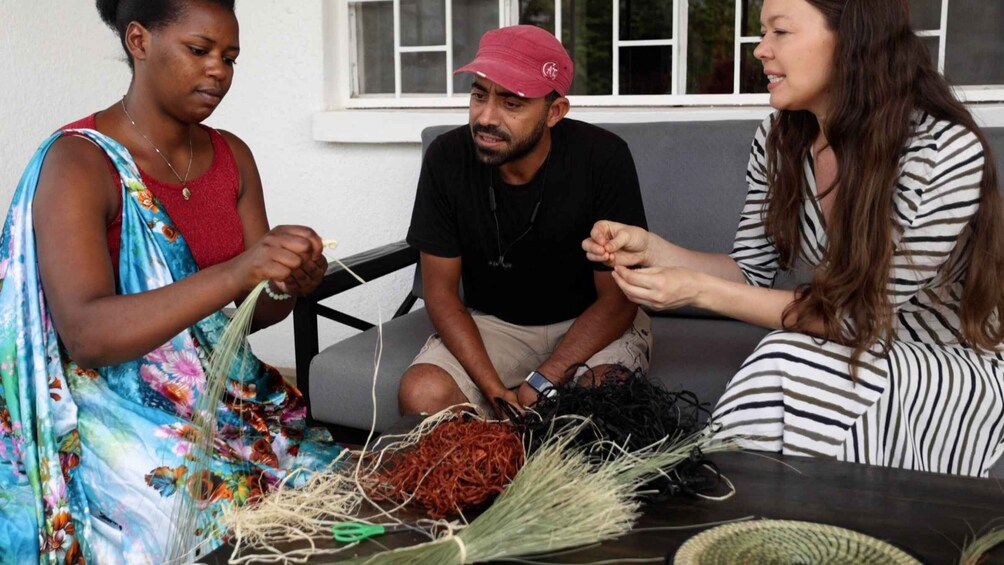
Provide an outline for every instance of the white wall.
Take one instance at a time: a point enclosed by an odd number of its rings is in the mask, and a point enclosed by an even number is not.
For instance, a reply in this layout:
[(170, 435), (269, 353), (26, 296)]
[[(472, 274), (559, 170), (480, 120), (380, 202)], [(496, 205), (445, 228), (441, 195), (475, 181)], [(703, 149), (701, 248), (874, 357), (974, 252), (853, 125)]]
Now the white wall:
[[(243, 138), (254, 152), (263, 177), (267, 209), (272, 224), (297, 223), (311, 226), (323, 236), (341, 241), (335, 256), (341, 257), (405, 237), (420, 161), (419, 145), (351, 145), (314, 142), (311, 132), (312, 116), (323, 109), (322, 0), (240, 0), (237, 5), (242, 47), (232, 91), (207, 124), (232, 131)], [(40, 142), (55, 128), (114, 103), (127, 90), (130, 74), (116, 35), (102, 23), (91, 0), (0, 0), (0, 20), (3, 24), (0, 45), (0, 212), (5, 213), (23, 168)], [(410, 270), (328, 301), (331, 306), (375, 322), (379, 306), (388, 318), (408, 291)], [(267, 362), (284, 367), (294, 366), (292, 327), (290, 320), (252, 336), (255, 351)], [(321, 320), (322, 347), (356, 332)]]

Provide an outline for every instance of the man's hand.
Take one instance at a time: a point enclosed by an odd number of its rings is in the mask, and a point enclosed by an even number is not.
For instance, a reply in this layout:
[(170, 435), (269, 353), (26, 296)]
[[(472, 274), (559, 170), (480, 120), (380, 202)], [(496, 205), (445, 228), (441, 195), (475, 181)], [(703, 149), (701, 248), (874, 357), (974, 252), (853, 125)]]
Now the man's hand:
[(495, 392), (484, 395), (490, 403), (498, 419), (505, 420), (509, 418), (509, 414), (499, 408), (496, 398), (500, 398), (509, 404), (515, 409), (521, 411), (523, 406), (520, 402), (516, 392), (503, 388)]
[(539, 393), (535, 390), (527, 383), (523, 381), (518, 390), (517, 396), (521, 405), (525, 407), (529, 407), (536, 403), (539, 397)]

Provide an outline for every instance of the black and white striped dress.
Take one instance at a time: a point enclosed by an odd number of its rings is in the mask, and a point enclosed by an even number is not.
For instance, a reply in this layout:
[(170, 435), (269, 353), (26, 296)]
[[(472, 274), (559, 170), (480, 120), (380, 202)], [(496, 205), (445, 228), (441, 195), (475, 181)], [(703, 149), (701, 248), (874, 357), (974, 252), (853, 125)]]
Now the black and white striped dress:
[[(747, 448), (939, 472), (984, 476), (1002, 454), (1004, 434), (1004, 356), (980, 354), (960, 344), (959, 304), (966, 272), (951, 269), (953, 254), (961, 253), (968, 222), (978, 208), (984, 153), (978, 138), (965, 128), (918, 112), (914, 119), (915, 130), (900, 163), (901, 174), (894, 196), (894, 221), (899, 225), (888, 289), (895, 314), (896, 339), (888, 353), (865, 352), (858, 362), (857, 381), (851, 380), (849, 368), (851, 348), (795, 332), (777, 331), (767, 336), (732, 379), (714, 411), (722, 437), (735, 437)], [(731, 255), (751, 285), (770, 287), (778, 270), (778, 253), (765, 234), (762, 212), (766, 202), (765, 140), (773, 118), (766, 119), (756, 133), (747, 172), (749, 190)], [(817, 203), (813, 164), (809, 158), (804, 164), (807, 185), (801, 217), (801, 256), (810, 266), (818, 266), (827, 243), (822, 213)]]

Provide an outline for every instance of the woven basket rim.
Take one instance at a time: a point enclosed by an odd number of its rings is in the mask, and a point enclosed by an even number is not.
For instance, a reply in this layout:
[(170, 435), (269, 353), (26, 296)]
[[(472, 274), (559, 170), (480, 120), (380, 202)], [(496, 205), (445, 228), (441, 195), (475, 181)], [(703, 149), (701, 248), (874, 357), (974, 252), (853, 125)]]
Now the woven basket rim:
[[(711, 548), (721, 549), (720, 544), (727, 543), (731, 536), (755, 534), (761, 532), (790, 531), (794, 533), (825, 535), (840, 541), (843, 547), (853, 544), (863, 548), (868, 548), (881, 554), (883, 564), (902, 565), (920, 565), (920, 561), (901, 549), (889, 543), (854, 530), (822, 523), (794, 520), (759, 519), (721, 525), (704, 531), (690, 538), (675, 552), (673, 565), (700, 565), (706, 551)], [(771, 541), (775, 546), (777, 541)]]

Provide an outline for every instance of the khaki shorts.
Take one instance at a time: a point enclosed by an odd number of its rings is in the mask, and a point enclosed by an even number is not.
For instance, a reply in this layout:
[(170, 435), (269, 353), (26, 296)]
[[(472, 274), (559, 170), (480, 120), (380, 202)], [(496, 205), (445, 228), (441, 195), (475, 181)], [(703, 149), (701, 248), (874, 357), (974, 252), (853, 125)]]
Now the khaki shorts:
[[(575, 320), (540, 326), (523, 326), (507, 323), (494, 316), (475, 311), (470, 312), (478, 329), (490, 359), (504, 385), (511, 389), (517, 388), (531, 371), (537, 369), (553, 352)], [(589, 367), (618, 364), (634, 371), (648, 372), (652, 344), (651, 321), (648, 315), (639, 309), (634, 321), (622, 336), (589, 358), (585, 364)], [(411, 364), (431, 364), (441, 368), (451, 375), (469, 401), (480, 406), (491, 414), (491, 406), (466, 371), (444, 344), (438, 334), (433, 334)], [(587, 371), (587, 367), (581, 367), (576, 373), (576, 378)]]

